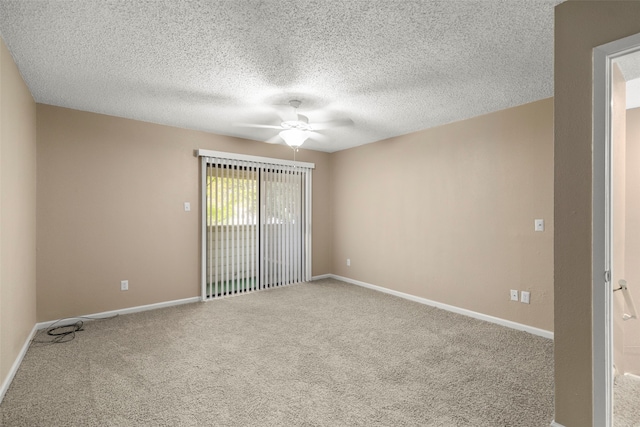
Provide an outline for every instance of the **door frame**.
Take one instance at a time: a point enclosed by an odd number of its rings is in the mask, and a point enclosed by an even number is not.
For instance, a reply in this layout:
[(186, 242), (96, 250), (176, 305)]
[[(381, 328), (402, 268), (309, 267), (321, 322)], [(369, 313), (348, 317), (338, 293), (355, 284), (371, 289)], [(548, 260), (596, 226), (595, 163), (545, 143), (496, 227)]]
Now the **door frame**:
[(611, 427), (613, 423), (613, 292), (611, 281), (613, 253), (612, 240), (613, 223), (612, 176), (612, 78), (612, 60), (625, 55), (640, 51), (640, 33), (596, 47), (593, 51), (593, 104), (592, 215), (592, 364), (593, 386), (593, 426)]

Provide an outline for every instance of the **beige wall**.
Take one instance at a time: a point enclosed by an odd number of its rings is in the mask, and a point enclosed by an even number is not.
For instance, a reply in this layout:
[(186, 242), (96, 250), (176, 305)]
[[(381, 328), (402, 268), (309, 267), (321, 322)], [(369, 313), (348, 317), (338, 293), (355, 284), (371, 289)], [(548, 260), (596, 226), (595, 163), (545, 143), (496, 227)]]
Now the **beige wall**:
[[(626, 188), (626, 229), (627, 233), (625, 259), (626, 265), (625, 272), (629, 287), (636, 309), (640, 311), (640, 166), (640, 107), (627, 111), (626, 132), (627, 145), (626, 150), (626, 173), (627, 177)], [(623, 321), (624, 341), (624, 371), (640, 376), (640, 319)], [(622, 295), (617, 295), (618, 300), (622, 300)]]
[(3, 41), (0, 38), (0, 384), (4, 383), (11, 368), (35, 323), (36, 297), (36, 228), (36, 105), (15, 64)]
[[(334, 233), (333, 244), (333, 272), (338, 275), (547, 330), (553, 329), (553, 100), (547, 99), (541, 101), (467, 120), (339, 152), (333, 154)], [(509, 301), (509, 289), (531, 291), (531, 305)], [(535, 218), (545, 218), (546, 231), (534, 232)], [(346, 266), (346, 258), (351, 259), (351, 267)]]
[[(288, 147), (245, 140), (39, 104), (37, 108), (38, 192), (37, 319), (42, 321), (198, 296), (200, 267), (199, 206), (199, 160), (193, 155), (194, 149), (200, 148), (277, 158), (292, 159), (294, 154)], [(296, 160), (316, 163), (313, 179), (313, 275), (331, 273), (330, 164), (330, 154), (301, 149)], [(129, 280), (129, 291), (120, 292), (120, 282), (123, 278)], [(191, 212), (184, 212), (183, 203), (189, 201), (192, 206)]]
[(592, 51), (594, 47), (640, 32), (640, 2), (619, 1), (568, 1), (556, 7), (555, 28), (555, 114), (554, 216), (555, 220), (554, 251), (555, 345), (555, 421), (567, 427), (592, 426), (592, 389), (591, 325), (592, 311), (591, 273), (592, 165)]

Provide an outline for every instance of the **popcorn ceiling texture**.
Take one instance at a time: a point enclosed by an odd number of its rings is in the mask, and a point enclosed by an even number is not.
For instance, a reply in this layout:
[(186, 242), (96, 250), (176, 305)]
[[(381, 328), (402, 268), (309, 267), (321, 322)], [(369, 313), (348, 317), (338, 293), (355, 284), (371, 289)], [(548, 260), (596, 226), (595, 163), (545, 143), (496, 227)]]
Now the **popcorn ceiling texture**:
[(627, 82), (627, 89), (626, 97), (627, 109), (636, 108), (640, 107), (640, 52), (637, 51), (613, 60), (619, 65), (624, 77)]
[(614, 60), (614, 62), (618, 63), (625, 79), (627, 81), (638, 79), (640, 78), (640, 52), (636, 51), (636, 52), (623, 56)]
[(321, 131), (328, 137), (321, 142), (310, 140), (303, 147), (331, 152), (499, 110), (553, 96), (553, 9), (559, 0), (497, 0), (443, 1), (373, 0), (369, 1), (305, 0), (290, 2), (273, 0), (195, 1), (16, 1), (0, 0), (0, 31), (37, 103), (48, 104), (264, 141), (277, 134), (277, 130), (234, 127), (237, 122), (279, 124), (278, 107), (294, 97), (303, 101), (299, 111), (313, 122), (349, 117), (355, 122), (354, 126)]

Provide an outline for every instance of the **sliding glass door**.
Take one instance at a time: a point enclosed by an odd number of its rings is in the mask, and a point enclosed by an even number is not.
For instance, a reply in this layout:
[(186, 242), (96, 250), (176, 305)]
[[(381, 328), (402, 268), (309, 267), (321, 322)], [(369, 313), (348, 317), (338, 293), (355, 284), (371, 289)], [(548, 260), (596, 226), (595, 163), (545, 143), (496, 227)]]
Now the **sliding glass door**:
[(226, 153), (204, 152), (202, 156), (203, 218), (203, 277), (202, 290), (204, 299), (233, 295), (310, 280), (311, 254), (311, 169), (308, 164), (285, 164), (269, 163), (274, 160), (233, 155)]
[(257, 284), (258, 266), (258, 258), (256, 247), (258, 241), (259, 195), (258, 177), (260, 172), (254, 168), (234, 165), (230, 162), (219, 161), (207, 165), (206, 188), (206, 208), (207, 274), (206, 295), (210, 297), (227, 295), (254, 290)]

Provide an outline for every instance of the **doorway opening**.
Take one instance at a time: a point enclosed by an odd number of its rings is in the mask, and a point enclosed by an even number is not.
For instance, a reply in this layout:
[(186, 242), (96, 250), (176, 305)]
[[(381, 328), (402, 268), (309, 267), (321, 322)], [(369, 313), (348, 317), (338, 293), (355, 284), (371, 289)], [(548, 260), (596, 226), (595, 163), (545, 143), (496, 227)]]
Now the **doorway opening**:
[(640, 391), (640, 322), (636, 318), (634, 299), (640, 298), (640, 262), (640, 175), (637, 171), (640, 163), (640, 94), (633, 91), (636, 80), (640, 79), (640, 34), (597, 47), (594, 52), (593, 229), (593, 326), (593, 390), (594, 425), (609, 426), (639, 425), (640, 415), (637, 406), (629, 403), (638, 401), (640, 394), (633, 396), (635, 390)]

